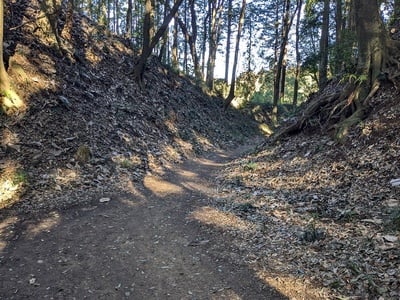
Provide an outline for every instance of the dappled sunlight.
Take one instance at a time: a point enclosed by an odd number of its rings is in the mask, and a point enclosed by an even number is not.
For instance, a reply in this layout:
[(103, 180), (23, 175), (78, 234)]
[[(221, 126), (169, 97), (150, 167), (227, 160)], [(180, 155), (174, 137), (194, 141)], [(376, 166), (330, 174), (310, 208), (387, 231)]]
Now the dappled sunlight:
[(171, 183), (159, 177), (151, 175), (147, 175), (144, 179), (144, 186), (149, 190), (159, 197), (164, 197), (169, 195), (178, 194), (183, 192), (183, 189), (177, 185)]
[(194, 152), (193, 145), (189, 142), (183, 140), (183, 139), (175, 137), (174, 140), (174, 141), (177, 145), (180, 151), (187, 156), (191, 156), (189, 155)]
[(25, 185), (27, 180), (26, 175), (22, 170), (18, 164), (12, 161), (0, 161), (0, 208), (4, 208), (9, 206), (18, 201)]
[(255, 269), (257, 276), (268, 285), (274, 288), (283, 295), (291, 299), (303, 299), (307, 300), (314, 299), (328, 299), (329, 295), (325, 293), (323, 289), (312, 286), (310, 280), (304, 277), (295, 277), (290, 275), (284, 274), (274, 273), (272, 276), (270, 270), (259, 270)]
[(198, 183), (194, 181), (183, 181), (181, 184), (183, 187), (189, 190), (194, 191), (205, 193), (205, 194), (210, 192), (210, 188), (202, 184)]
[(114, 154), (111, 158), (111, 159), (115, 164), (121, 168), (129, 169), (130, 168), (135, 168), (141, 166), (143, 162), (142, 163), (142, 158), (137, 154), (124, 155), (122, 154)]
[(271, 136), (274, 132), (270, 127), (270, 126), (265, 123), (260, 123), (262, 124), (258, 124), (260, 125), (258, 126), (260, 130), (263, 134), (267, 136)]
[(29, 224), (26, 231), (28, 238), (32, 238), (44, 232), (48, 232), (53, 228), (58, 225), (61, 221), (61, 217), (59, 213), (57, 212), (51, 212), (48, 217), (41, 220), (37, 223)]
[(193, 137), (196, 139), (197, 143), (201, 145), (207, 150), (211, 149), (213, 146), (212, 142), (206, 137), (200, 134), (193, 130), (192, 131)]
[(14, 132), (7, 128), (6, 128), (2, 130), (1, 135), (1, 146), (13, 148), (13, 149), (18, 151), (19, 149), (19, 145), (17, 144), (21, 141), (20, 140), (17, 133)]
[(141, 191), (137, 188), (137, 186), (128, 174), (120, 174), (118, 184), (118, 188), (122, 190), (122, 191), (139, 198), (143, 201), (145, 198), (145, 197)]
[(63, 168), (59, 168), (56, 170), (55, 179), (56, 184), (63, 186), (64, 185), (70, 184), (77, 181), (79, 179), (80, 175), (79, 171), (77, 170), (70, 169), (66, 168), (62, 169)]
[(19, 112), (23, 111), (27, 108), (29, 99), (32, 99), (32, 95), (41, 93), (43, 91), (53, 91), (57, 89), (57, 84), (55, 80), (49, 78), (47, 75), (56, 73), (55, 63), (51, 57), (41, 52), (38, 57), (33, 57), (30, 61), (27, 57), (31, 51), (28, 47), (21, 44), (18, 44), (14, 55), (10, 58), (8, 72), (16, 91), (20, 98), (20, 107)]
[(164, 152), (166, 157), (173, 161), (179, 161), (181, 158), (180, 154), (177, 151), (174, 147), (170, 145), (166, 145), (163, 149)]
[(15, 224), (19, 221), (19, 218), (15, 216), (10, 216), (12, 217), (8, 217), (0, 222), (0, 251), (2, 251), (6, 248), (8, 243), (6, 239), (9, 235), (13, 233), (12, 229), (9, 229)]
[(1, 97), (1, 110), (7, 115), (16, 115), (25, 112), (26, 108), (26, 104), (24, 100), (13, 90), (9, 90), (3, 91), (3, 95)]
[(197, 178), (198, 176), (198, 174), (191, 171), (180, 169), (179, 169), (175, 172), (181, 176), (187, 178)]
[[(244, 299), (236, 293), (232, 288), (224, 288), (226, 289), (221, 289), (221, 293), (222, 291), (223, 295), (211, 295), (210, 298), (212, 300), (218, 300), (222, 298), (232, 300), (239, 300)], [(218, 291), (215, 293), (218, 294)]]
[[(205, 166), (218, 167), (223, 165), (223, 163), (219, 163), (214, 161), (214, 160), (202, 158), (202, 159), (199, 160), (200, 163)], [(222, 155), (220, 156), (222, 157), (226, 157), (228, 156)]]
[(205, 206), (197, 209), (191, 213), (191, 217), (196, 220), (202, 223), (224, 229), (235, 229), (243, 231), (252, 231), (255, 229), (255, 225), (252, 223), (244, 220), (236, 216), (232, 213), (228, 212), (223, 212), (209, 206)]

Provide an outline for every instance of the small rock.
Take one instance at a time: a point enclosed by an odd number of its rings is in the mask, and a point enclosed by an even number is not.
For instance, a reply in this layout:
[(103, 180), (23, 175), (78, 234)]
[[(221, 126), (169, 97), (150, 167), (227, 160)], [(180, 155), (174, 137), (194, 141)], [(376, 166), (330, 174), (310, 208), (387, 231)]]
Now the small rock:
[(393, 186), (400, 186), (400, 178), (396, 178), (398, 179), (394, 179), (390, 180), (390, 184)]
[(383, 236), (383, 239), (388, 242), (391, 242), (392, 243), (397, 241), (398, 239), (398, 237), (393, 235), (387, 235)]
[(105, 203), (110, 201), (112, 199), (105, 197), (104, 198), (100, 198), (99, 202), (101, 203)]

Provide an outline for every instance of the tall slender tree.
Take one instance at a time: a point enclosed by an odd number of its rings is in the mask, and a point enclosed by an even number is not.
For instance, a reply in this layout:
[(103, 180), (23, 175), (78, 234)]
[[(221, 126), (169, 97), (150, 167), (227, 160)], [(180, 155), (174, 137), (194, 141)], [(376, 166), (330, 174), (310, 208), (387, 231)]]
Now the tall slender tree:
[(227, 36), (226, 40), (225, 57), (225, 82), (228, 82), (229, 75), (230, 55), (231, 39), (231, 35), (232, 27), (231, 29), (232, 24), (233, 10), (232, 0), (228, 0), (227, 22)]
[(329, 16), (330, 4), (330, 0), (324, 0), (323, 13), (321, 32), (320, 43), (320, 48), (319, 71), (319, 89), (323, 89), (326, 86), (328, 78), (328, 56), (329, 34)]
[(207, 64), (207, 69), (206, 84), (209, 89), (212, 90), (214, 89), (214, 71), (215, 67), (217, 50), (219, 34), (221, 22), (221, 12), (223, 8), (224, 0), (209, 0), (209, 13), (210, 17), (209, 22), (210, 20), (209, 31), (210, 31), (209, 38), (209, 54)]
[(233, 65), (232, 72), (232, 77), (231, 81), (229, 94), (225, 101), (224, 108), (227, 109), (234, 98), (235, 96), (234, 91), (235, 93), (236, 75), (236, 70), (238, 61), (238, 57), (240, 44), (240, 39), (243, 26), (245, 18), (246, 2), (246, 0), (242, 0), (242, 5), (240, 10), (239, 21), (239, 22), (236, 39), (235, 50)]
[(298, 94), (300, 77), (301, 63), (300, 51), (299, 47), (300, 31), (300, 23), (303, 0), (297, 0), (298, 5), (296, 21), (296, 27), (295, 42), (296, 62), (295, 77), (293, 91), (294, 89), (293, 98), (293, 109), (296, 109), (298, 101)]

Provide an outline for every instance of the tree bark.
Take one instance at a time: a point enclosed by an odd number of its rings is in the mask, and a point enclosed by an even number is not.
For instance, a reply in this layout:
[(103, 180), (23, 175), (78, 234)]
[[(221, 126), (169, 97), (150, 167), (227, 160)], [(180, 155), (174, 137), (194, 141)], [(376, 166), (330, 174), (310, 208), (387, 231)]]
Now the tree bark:
[(341, 141), (345, 138), (350, 127), (360, 122), (365, 116), (366, 105), (370, 97), (372, 91), (374, 94), (379, 88), (379, 80), (376, 80), (382, 72), (385, 65), (388, 59), (387, 33), (380, 15), (379, 4), (377, 0), (352, 0), (352, 11), (354, 15), (356, 34), (358, 45), (357, 76), (357, 80), (349, 83), (353, 86), (353, 92), (349, 98), (348, 102), (352, 103), (355, 109), (352, 115), (338, 124), (335, 136), (337, 140)]
[(168, 27), (168, 25), (178, 10), (180, 5), (183, 0), (177, 0), (169, 13), (165, 18), (162, 24), (148, 45), (143, 45), (141, 55), (137, 64), (134, 70), (134, 79), (138, 82), (139, 86), (143, 88), (143, 78), (146, 62), (149, 56), (151, 55), (152, 51), (161, 38)]
[(293, 99), (292, 103), (293, 107), (293, 110), (295, 110), (297, 106), (298, 100), (298, 93), (300, 76), (301, 64), (301, 60), (299, 48), (299, 38), (300, 40), (299, 32), (302, 4), (303, 6), (303, 0), (298, 0), (298, 6), (296, 24), (295, 46), (296, 58), (296, 65), (295, 74)]
[(321, 30), (320, 47), (320, 51), (319, 74), (319, 89), (321, 90), (325, 87), (327, 83), (328, 59), (328, 55), (329, 33), (329, 16), (330, 0), (324, 0), (323, 15), (322, 25)]
[(223, 6), (224, 0), (211, 0), (209, 3), (210, 21), (210, 25), (209, 48), (209, 55), (207, 65), (207, 69), (206, 84), (210, 91), (214, 89), (214, 71), (215, 67), (217, 50), (218, 42), (218, 37), (220, 22), (221, 22), (220, 17), (220, 13)]
[(238, 59), (239, 49), (240, 43), (240, 39), (243, 26), (245, 17), (246, 4), (246, 0), (242, 0), (242, 4), (240, 12), (238, 29), (236, 39), (236, 41), (234, 59), (232, 71), (232, 76), (229, 94), (225, 101), (224, 107), (225, 111), (229, 106), (235, 96), (234, 92), (235, 92), (236, 75), (236, 71)]
[(199, 58), (198, 58), (196, 45), (197, 33), (196, 14), (194, 6), (194, 0), (190, 0), (190, 4), (191, 18), (192, 34), (190, 34), (184, 22), (178, 17), (177, 20), (180, 27), (185, 37), (186, 42), (189, 44), (189, 47), (192, 58), (194, 69), (194, 71), (196, 79), (200, 80), (202, 79), (202, 75), (200, 69), (199, 62)]
[(128, 5), (126, 15), (125, 33), (126, 37), (130, 39), (132, 36), (132, 0), (128, 0)]
[(3, 46), (4, 26), (4, 1), (0, 0), (0, 89), (2, 94), (10, 89), (10, 82), (4, 65), (3, 50)]
[(342, 71), (342, 66), (343, 66), (341, 50), (342, 48), (342, 43), (343, 21), (343, 17), (342, 8), (343, 10), (342, 0), (336, 0), (336, 9), (335, 20), (336, 24), (335, 41), (336, 46), (334, 47), (336, 48), (335, 55), (335, 64), (334, 62), (335, 69), (335, 73), (338, 74)]
[(273, 104), (272, 117), (272, 122), (276, 125), (278, 121), (278, 105), (280, 101), (284, 97), (285, 75), (286, 70), (285, 59), (287, 52), (287, 46), (289, 37), (289, 33), (293, 20), (293, 19), (296, 14), (297, 7), (292, 16), (290, 18), (290, 0), (285, 0), (283, 19), (281, 32), (281, 36), (278, 59), (276, 64), (274, 82)]
[(175, 19), (174, 25), (173, 28), (173, 34), (172, 32), (173, 37), (172, 50), (171, 49), (172, 55), (172, 68), (176, 70), (178, 70), (179, 66), (178, 61), (178, 16), (177, 12), (174, 17)]
[(228, 4), (227, 21), (227, 35), (226, 48), (225, 53), (226, 51), (225, 58), (225, 82), (228, 83), (229, 75), (230, 54), (231, 35), (232, 31), (231, 25), (232, 23), (232, 0), (228, 0)]

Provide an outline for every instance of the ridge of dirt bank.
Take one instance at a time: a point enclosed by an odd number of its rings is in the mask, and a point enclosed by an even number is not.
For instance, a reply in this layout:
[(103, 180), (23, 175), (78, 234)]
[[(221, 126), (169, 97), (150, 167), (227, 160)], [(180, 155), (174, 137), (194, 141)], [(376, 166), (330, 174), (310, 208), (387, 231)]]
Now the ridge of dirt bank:
[(16, 28), (5, 36), (9, 66), (8, 71), (16, 89), (25, 102), (24, 107), (10, 108), (0, 116), (0, 186), (5, 188), (5, 192), (0, 194), (0, 208), (6, 208), (28, 213), (65, 208), (91, 201), (86, 192), (109, 193), (121, 186), (140, 184), (147, 172), (169, 163), (177, 163), (213, 148), (226, 147), (242, 142), (256, 133), (256, 126), (249, 116), (233, 110), (224, 114), (221, 99), (207, 95), (188, 78), (173, 72), (153, 57), (149, 60), (145, 75), (145, 89), (141, 90), (129, 75), (133, 69), (136, 56), (125, 40), (107, 33), (85, 16), (75, 14), (71, 39), (64, 38), (65, 46), (75, 50), (74, 55), (68, 58), (59, 54), (54, 39), (37, 1), (6, 2), (6, 10), (13, 11), (13, 19), (6, 19), (6, 27)]

